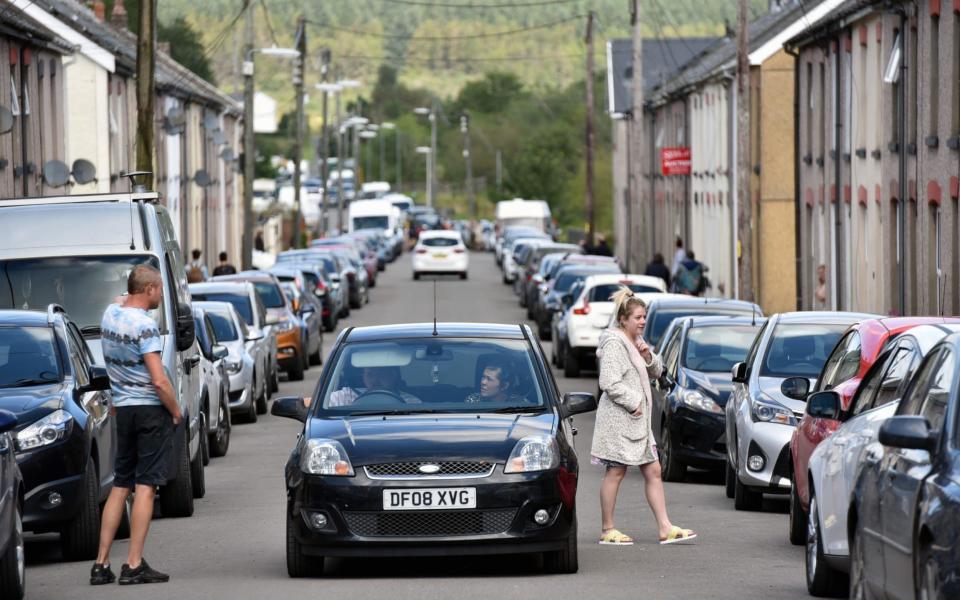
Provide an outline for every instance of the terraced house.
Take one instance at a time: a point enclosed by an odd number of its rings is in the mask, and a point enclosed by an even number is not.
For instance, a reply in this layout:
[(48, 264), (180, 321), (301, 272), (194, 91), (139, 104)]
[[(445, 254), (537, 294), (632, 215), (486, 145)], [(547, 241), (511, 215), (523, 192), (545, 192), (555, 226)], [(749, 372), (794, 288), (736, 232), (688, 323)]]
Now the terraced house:
[(960, 65), (960, 0), (918, 0), (907, 2), (844, 1), (828, 18), (789, 41), (788, 48), (796, 54), (797, 88), (798, 176), (800, 295), (802, 308), (827, 308), (895, 314), (960, 313)]

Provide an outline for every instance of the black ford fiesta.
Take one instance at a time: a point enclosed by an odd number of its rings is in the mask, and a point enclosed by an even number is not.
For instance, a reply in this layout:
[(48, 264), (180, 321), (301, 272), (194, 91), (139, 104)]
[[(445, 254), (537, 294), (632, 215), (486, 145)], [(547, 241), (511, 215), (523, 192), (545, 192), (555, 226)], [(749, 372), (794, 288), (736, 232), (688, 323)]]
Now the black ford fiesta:
[(543, 553), (547, 570), (568, 573), (578, 570), (575, 502), (578, 471), (570, 416), (595, 410), (597, 400), (590, 394), (560, 395), (540, 347), (527, 326), (463, 324), (417, 324), (348, 329), (341, 333), (312, 398), (281, 398), (273, 404), (272, 414), (303, 420), (304, 428), (286, 466), (287, 504), (287, 567), (292, 578), (322, 574), (324, 557), (381, 556), (418, 556), (517, 553)]

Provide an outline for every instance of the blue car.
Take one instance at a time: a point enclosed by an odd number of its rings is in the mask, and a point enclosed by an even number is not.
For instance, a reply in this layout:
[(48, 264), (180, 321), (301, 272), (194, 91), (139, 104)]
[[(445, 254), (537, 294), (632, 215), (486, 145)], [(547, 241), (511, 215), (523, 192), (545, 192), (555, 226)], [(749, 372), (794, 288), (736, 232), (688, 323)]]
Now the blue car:
[(578, 465), (571, 416), (597, 408), (593, 394), (560, 394), (540, 347), (528, 326), (456, 324), (415, 324), (347, 329), (340, 336), (308, 406), (302, 398), (281, 398), (273, 404), (272, 414), (301, 420), (305, 425), (285, 469), (287, 493), (287, 568), (292, 578), (321, 574), (325, 557), (402, 556), (543, 553), (548, 571), (570, 573), (578, 571), (576, 496)]
[[(956, 526), (960, 519), (960, 348), (960, 334), (952, 334), (944, 339), (928, 353), (908, 385), (895, 415), (881, 424), (878, 441), (865, 448), (848, 515), (850, 547), (850, 598), (881, 597), (895, 599), (960, 598), (960, 529)], [(813, 404), (819, 395), (815, 393), (809, 400)]]
[(17, 426), (17, 416), (7, 410), (0, 410), (0, 599), (21, 600), (25, 594), (25, 566), (22, 512), (23, 484), (15, 457), (13, 437), (11, 433)]

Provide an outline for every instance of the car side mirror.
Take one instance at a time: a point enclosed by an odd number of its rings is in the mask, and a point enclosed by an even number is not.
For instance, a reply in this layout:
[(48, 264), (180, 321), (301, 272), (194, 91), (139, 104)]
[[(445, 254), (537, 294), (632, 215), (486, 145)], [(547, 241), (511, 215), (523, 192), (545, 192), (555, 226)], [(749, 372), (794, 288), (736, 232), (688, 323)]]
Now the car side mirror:
[(18, 417), (13, 413), (6, 410), (0, 410), (0, 434), (12, 431), (18, 425)]
[(270, 413), (274, 416), (289, 418), (302, 422), (306, 422), (307, 412), (307, 406), (302, 397), (281, 397), (273, 402)]
[(879, 432), (879, 442), (885, 446), (906, 449), (917, 449), (932, 452), (936, 449), (937, 435), (932, 431), (929, 423), (925, 417), (917, 416), (895, 416), (886, 420), (882, 425)]
[(810, 417), (834, 420), (839, 420), (841, 409), (841, 400), (839, 394), (834, 391), (824, 391), (811, 394), (807, 400), (806, 412)]
[(663, 371), (659, 379), (660, 384), (662, 388), (666, 389), (670, 389), (674, 386), (675, 382), (671, 375), (665, 371)]
[(788, 377), (781, 383), (781, 393), (786, 397), (797, 400), (804, 400), (808, 395), (810, 386), (809, 381), (806, 377)]
[(593, 394), (587, 393), (568, 393), (563, 396), (562, 411), (564, 416), (568, 417), (577, 414), (585, 413), (594, 411), (597, 407), (597, 399)]
[(749, 374), (749, 368), (745, 362), (735, 363), (731, 370), (732, 376), (732, 381), (735, 383), (747, 383)]
[(81, 388), (83, 392), (102, 391), (110, 390), (110, 381), (105, 367), (95, 365), (88, 368), (88, 375), (89, 383)]
[(193, 345), (196, 338), (195, 329), (195, 324), (192, 313), (191, 307), (185, 303), (178, 303), (177, 308), (176, 339), (177, 350), (183, 352), (187, 350)]
[(219, 360), (227, 358), (229, 356), (229, 352), (227, 348), (220, 344), (215, 344), (212, 348), (212, 355), (215, 360)]
[(266, 317), (265, 324), (269, 326), (270, 326), (279, 324), (280, 320), (277, 316), (273, 315), (269, 315)]
[(248, 330), (248, 334), (245, 339), (245, 341), (255, 341), (263, 339), (265, 337), (263, 331), (259, 329), (252, 329)]

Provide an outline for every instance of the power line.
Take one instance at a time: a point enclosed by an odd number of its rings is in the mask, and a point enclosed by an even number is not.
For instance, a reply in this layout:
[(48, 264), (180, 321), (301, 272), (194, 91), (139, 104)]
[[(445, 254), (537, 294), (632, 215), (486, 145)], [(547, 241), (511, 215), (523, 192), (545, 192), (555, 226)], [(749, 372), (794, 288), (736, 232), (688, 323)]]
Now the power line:
[[(572, 53), (557, 55), (531, 55), (496, 57), (456, 57), (452, 58), (436, 57), (410, 56), (401, 57), (382, 55), (378, 56), (368, 55), (338, 55), (337, 59), (346, 59), (368, 61), (427, 62), (431, 61), (464, 63), (479, 62), (535, 61), (540, 60), (557, 60), (580, 59), (587, 57), (585, 53)], [(601, 57), (605, 54), (599, 52), (595, 54)]]
[(274, 46), (280, 46), (273, 26), (272, 21), (269, 10), (266, 4), (266, 0), (259, 0), (264, 13), (266, 23), (272, 42)]
[[(247, 9), (248, 4), (244, 3), (239, 12), (225, 26), (218, 34), (211, 43), (210, 46), (205, 49), (203, 53), (204, 58), (210, 58), (213, 52), (219, 50), (227, 38), (229, 33), (244, 14)], [(190, 76), (195, 76), (199, 78), (194, 72), (182, 65), (179, 65), (183, 68), (183, 72), (169, 87), (176, 87)]]
[(463, 40), (477, 39), (508, 36), (535, 30), (550, 28), (582, 18), (586, 15), (575, 15), (555, 21), (511, 30), (456, 36), (407, 36), (399, 34), (389, 34), (358, 30), (308, 20), (308, 24), (335, 31), (366, 36), (391, 39), (401, 39), (407, 41), (422, 41), (429, 42)]
[(435, 2), (424, 0), (380, 0), (388, 3), (415, 6), (466, 9), (490, 9), (505, 8), (528, 7), (538, 7), (551, 5), (568, 4), (577, 0), (547, 0), (503, 3), (487, 3), (463, 4), (440, 2)]

